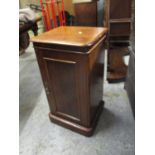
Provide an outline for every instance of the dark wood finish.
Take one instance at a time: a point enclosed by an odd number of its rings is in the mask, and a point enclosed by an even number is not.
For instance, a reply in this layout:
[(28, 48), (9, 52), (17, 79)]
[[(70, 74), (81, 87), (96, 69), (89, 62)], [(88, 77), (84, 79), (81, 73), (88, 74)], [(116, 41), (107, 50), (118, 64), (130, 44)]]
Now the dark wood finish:
[(74, 27), (59, 27), (36, 37), (32, 38), (43, 81), (49, 103), (50, 111), (49, 116), (51, 121), (70, 129), (79, 133), (89, 136), (91, 135), (94, 129), (100, 114), (102, 110), (103, 100), (102, 102), (103, 90), (103, 71), (104, 65), (103, 60), (100, 59), (103, 51), (105, 37), (107, 32), (106, 28), (75, 27)]
[(112, 36), (117, 36), (115, 37), (120, 36), (129, 36), (130, 34), (130, 27), (131, 27), (129, 19), (128, 21), (118, 21), (112, 20), (114, 21), (110, 21), (110, 26), (109, 24), (110, 30), (109, 36), (111, 40), (115, 40), (110, 37)]
[(75, 15), (76, 23), (77, 25), (82, 26), (97, 26), (97, 1), (93, 1), (93, 2), (84, 3), (80, 3), (74, 4)]
[(131, 18), (131, 0), (109, 0), (110, 4), (109, 2), (109, 11), (110, 9), (109, 13), (110, 19), (120, 19), (127, 18)]
[(111, 48), (109, 51), (109, 64), (110, 64), (108, 76), (108, 81), (111, 83), (119, 82), (125, 80), (125, 76), (123, 75), (126, 75), (127, 71), (127, 67), (124, 63), (122, 56), (126, 54), (128, 54), (129, 50), (128, 52), (128, 48), (124, 47), (125, 48), (121, 47), (113, 47), (115, 48)]
[[(70, 46), (74, 47), (74, 50), (76, 50), (75, 46), (84, 48), (85, 47), (89, 47), (95, 44), (98, 40), (100, 38), (105, 34), (107, 33), (107, 29), (105, 28), (103, 29), (102, 27), (98, 28), (94, 27), (70, 26), (63, 26), (65, 27), (60, 27), (39, 35), (40, 36), (32, 38), (32, 41), (38, 43), (44, 43), (53, 45), (64, 46)], [(55, 46), (54, 47), (55, 49)]]
[[(117, 82), (124, 81), (126, 76), (127, 68), (123, 62), (123, 57), (126, 53), (126, 50), (124, 50), (124, 48), (128, 49), (129, 43), (129, 39), (131, 31), (131, 0), (105, 0), (104, 6), (104, 25), (106, 28), (107, 26), (109, 30), (107, 42), (108, 48), (108, 76), (107, 80), (110, 82)], [(115, 42), (115, 48), (113, 45)], [(129, 52), (129, 51), (127, 52), (128, 54)]]

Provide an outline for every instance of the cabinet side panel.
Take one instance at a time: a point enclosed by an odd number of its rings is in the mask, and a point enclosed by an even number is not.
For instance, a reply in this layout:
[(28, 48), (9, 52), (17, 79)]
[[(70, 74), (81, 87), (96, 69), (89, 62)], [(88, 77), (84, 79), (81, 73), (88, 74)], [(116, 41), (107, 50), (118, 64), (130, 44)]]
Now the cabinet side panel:
[(100, 102), (102, 101), (103, 95), (103, 83), (104, 67), (104, 53), (103, 42), (102, 42), (90, 53), (89, 58), (89, 69), (90, 73), (89, 75), (90, 79), (89, 83), (90, 91), (90, 95), (91, 111), (91, 119), (93, 119), (93, 118), (96, 113), (96, 111)]
[[(61, 118), (69, 120), (69, 121), (77, 123), (86, 127), (90, 127), (90, 105), (88, 81), (89, 81), (88, 72), (89, 72), (88, 67), (89, 62), (88, 60), (89, 54), (79, 53), (73, 53), (65, 52), (54, 49), (48, 48), (36, 47), (37, 54), (40, 58), (39, 61), (41, 65), (40, 66), (43, 78), (43, 82), (46, 81), (46, 82), (50, 91), (50, 95), (46, 95), (52, 99), (50, 101), (49, 99), (50, 112), (55, 115), (56, 115)], [(64, 110), (69, 110), (69, 115), (67, 111), (63, 111), (60, 106), (58, 107), (57, 104), (61, 104), (59, 100), (63, 101), (66, 100), (61, 97), (65, 95), (67, 98), (68, 102), (65, 103), (66, 108), (69, 108)], [(65, 89), (66, 90), (62, 92), (59, 92), (60, 86), (62, 89), (62, 85)], [(70, 112), (70, 109), (72, 110), (74, 111)], [(58, 93), (60, 95), (57, 95), (57, 91)], [(40, 57), (39, 53), (41, 53)], [(67, 80), (67, 82), (64, 81)], [(58, 82), (61, 81), (60, 83)]]

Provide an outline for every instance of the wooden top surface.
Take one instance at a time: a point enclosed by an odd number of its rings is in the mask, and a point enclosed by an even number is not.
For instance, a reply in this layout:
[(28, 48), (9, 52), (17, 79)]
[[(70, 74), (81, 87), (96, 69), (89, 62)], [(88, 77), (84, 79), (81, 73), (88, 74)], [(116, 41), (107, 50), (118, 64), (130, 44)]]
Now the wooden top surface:
[(49, 31), (41, 34), (32, 38), (31, 40), (32, 42), (43, 43), (55, 44), (62, 45), (79, 46), (90, 46), (94, 44), (100, 37), (104, 36), (107, 32), (107, 28), (99, 27), (88, 27), (70, 26), (63, 26), (56, 28)]

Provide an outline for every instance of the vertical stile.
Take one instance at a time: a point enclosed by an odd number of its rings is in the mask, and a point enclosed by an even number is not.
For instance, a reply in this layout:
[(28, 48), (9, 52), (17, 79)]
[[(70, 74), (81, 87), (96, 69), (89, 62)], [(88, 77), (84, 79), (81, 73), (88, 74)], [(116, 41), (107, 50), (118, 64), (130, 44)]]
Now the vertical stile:
[(62, 0), (62, 13), (63, 25), (64, 27), (66, 24), (66, 20), (65, 15), (64, 4), (64, 0)]
[(57, 7), (59, 19), (60, 26), (62, 26), (62, 15), (59, 4), (59, 0), (57, 0)]
[(52, 29), (51, 28), (50, 14), (49, 7), (49, 1), (47, 0), (46, 3), (46, 10), (47, 20), (48, 30)]
[(47, 18), (46, 13), (42, 0), (40, 0), (40, 4), (42, 9), (43, 19), (45, 27), (46, 32), (48, 30), (47, 23)]

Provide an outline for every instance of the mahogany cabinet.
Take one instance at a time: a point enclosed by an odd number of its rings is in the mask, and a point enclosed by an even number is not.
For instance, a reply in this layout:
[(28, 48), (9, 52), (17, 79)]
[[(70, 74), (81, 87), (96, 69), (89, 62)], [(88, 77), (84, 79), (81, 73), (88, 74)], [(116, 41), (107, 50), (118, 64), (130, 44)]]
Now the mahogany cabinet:
[(59, 27), (32, 38), (33, 43), (39, 66), (42, 77), (43, 82), (48, 100), (50, 111), (49, 116), (52, 122), (63, 126), (77, 132), (87, 136), (90, 136), (92, 133), (98, 118), (101, 113), (103, 104), (102, 98), (103, 94), (103, 77), (104, 65), (103, 58), (101, 58), (104, 46), (104, 42), (106, 37), (107, 29), (105, 28), (83, 27), (73, 27), (66, 26), (62, 27)]

